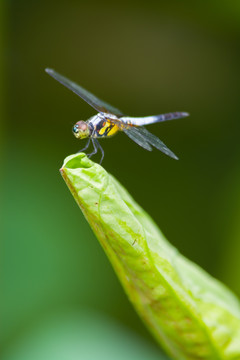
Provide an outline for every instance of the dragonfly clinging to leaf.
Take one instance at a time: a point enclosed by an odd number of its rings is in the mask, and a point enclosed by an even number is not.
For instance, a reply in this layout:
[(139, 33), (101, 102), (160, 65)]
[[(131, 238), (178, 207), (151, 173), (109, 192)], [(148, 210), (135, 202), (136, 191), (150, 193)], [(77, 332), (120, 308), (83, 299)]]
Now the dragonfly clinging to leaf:
[(99, 138), (110, 137), (119, 131), (123, 131), (126, 135), (143, 148), (149, 151), (152, 151), (152, 146), (156, 148), (174, 159), (178, 159), (176, 155), (156, 136), (149, 132), (144, 126), (151, 124), (185, 117), (189, 115), (187, 112), (176, 112), (152, 116), (140, 117), (133, 117), (125, 116), (121, 111), (101, 100), (79, 85), (58, 73), (52, 69), (46, 69), (46, 72), (56, 80), (72, 91), (84, 100), (98, 112), (97, 114), (86, 121), (79, 120), (73, 127), (73, 133), (77, 139), (81, 139), (88, 138), (86, 146), (79, 151), (86, 151), (92, 141), (94, 151), (87, 155), (90, 157), (97, 153), (99, 148), (102, 155), (100, 164), (104, 157), (104, 152), (98, 141)]

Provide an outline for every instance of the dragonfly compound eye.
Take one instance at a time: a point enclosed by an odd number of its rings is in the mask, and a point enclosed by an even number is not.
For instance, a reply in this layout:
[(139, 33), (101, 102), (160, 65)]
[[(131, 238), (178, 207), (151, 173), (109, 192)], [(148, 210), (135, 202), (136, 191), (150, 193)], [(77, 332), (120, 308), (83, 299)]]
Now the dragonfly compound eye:
[(73, 133), (76, 134), (77, 134), (79, 130), (78, 129), (78, 125), (74, 125), (73, 128)]
[(85, 138), (89, 136), (89, 128), (87, 124), (83, 121), (78, 121), (73, 127), (73, 133), (75, 137), (81, 139)]

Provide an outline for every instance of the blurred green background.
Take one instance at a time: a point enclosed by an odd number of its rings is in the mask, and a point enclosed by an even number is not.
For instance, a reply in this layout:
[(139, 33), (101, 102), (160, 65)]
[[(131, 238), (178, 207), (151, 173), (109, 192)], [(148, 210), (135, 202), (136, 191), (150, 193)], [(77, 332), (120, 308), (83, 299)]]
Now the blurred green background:
[(240, 93), (240, 5), (238, 1), (150, 1), (145, 2), (63, 1), (11, 1), (1, 2), (1, 89), (2, 140), (3, 158), (1, 170), (2, 191), (3, 271), (3, 292), (1, 348), (4, 352), (3, 359), (136, 359), (165, 359), (129, 303), (104, 253), (70, 194), (59, 173), (64, 157), (77, 151), (84, 145), (73, 137), (71, 129), (74, 122), (94, 115), (94, 111), (83, 101), (44, 73), (44, 67), (51, 67), (74, 80), (106, 101), (132, 116), (150, 115), (174, 111), (189, 111), (192, 117), (152, 126), (148, 129), (161, 138), (181, 159), (177, 162), (156, 151), (150, 153), (140, 148), (123, 134), (100, 142), (105, 151), (104, 167), (120, 180), (141, 206), (152, 216), (168, 239), (185, 255), (222, 281), (240, 297), (239, 266), (240, 242), (240, 141), (239, 97)]

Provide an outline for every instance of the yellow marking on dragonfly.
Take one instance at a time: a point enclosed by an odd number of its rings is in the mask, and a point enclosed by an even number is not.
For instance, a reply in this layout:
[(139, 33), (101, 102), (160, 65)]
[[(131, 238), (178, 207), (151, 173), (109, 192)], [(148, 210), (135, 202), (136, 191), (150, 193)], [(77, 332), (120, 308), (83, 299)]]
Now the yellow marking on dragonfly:
[(119, 131), (119, 130), (118, 126), (114, 124), (113, 127), (111, 123), (111, 125), (111, 127), (110, 131), (109, 131), (107, 136), (111, 136), (115, 134), (115, 133)]
[(101, 129), (99, 131), (99, 135), (110, 136), (114, 135), (119, 129), (117, 125), (113, 124), (110, 120), (108, 120), (104, 122)]

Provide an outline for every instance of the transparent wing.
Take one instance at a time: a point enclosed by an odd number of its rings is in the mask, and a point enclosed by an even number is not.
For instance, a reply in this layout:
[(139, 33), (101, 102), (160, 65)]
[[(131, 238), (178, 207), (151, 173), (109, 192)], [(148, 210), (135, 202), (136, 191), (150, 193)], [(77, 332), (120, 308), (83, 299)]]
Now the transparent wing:
[(109, 121), (111, 121), (117, 125), (125, 134), (139, 145), (147, 150), (151, 151), (153, 146), (162, 152), (171, 157), (174, 159), (178, 160), (178, 158), (160, 139), (156, 136), (147, 130), (145, 127), (141, 126), (134, 126), (131, 124), (127, 124), (123, 122), (119, 119), (112, 119)]
[(52, 69), (51, 69), (46, 68), (45, 71), (56, 80), (66, 87), (72, 91), (80, 97), (96, 110), (96, 111), (101, 112), (109, 113), (113, 114), (117, 116), (121, 116), (123, 115), (121, 111), (114, 107), (99, 99), (88, 91), (84, 89), (84, 88), (72, 81), (58, 73)]
[(142, 127), (137, 127), (139, 128), (136, 128), (140, 134), (144, 137), (145, 141), (146, 141), (153, 146), (167, 155), (173, 158), (174, 159), (178, 160), (178, 158), (163, 142), (156, 136), (149, 132), (146, 128)]
[(111, 121), (115, 123), (119, 128), (121, 130), (130, 138), (139, 145), (145, 149), (149, 151), (153, 151), (151, 146), (153, 146), (162, 152), (174, 159), (178, 160), (178, 158), (160, 139), (156, 136), (148, 131), (145, 127), (133, 126), (129, 124), (124, 123), (119, 120), (111, 119)]
[(139, 132), (137, 128), (132, 127), (127, 128), (123, 129), (124, 133), (135, 142), (139, 145), (145, 149), (149, 151), (152, 151), (152, 147), (149, 144), (144, 135), (143, 135)]

